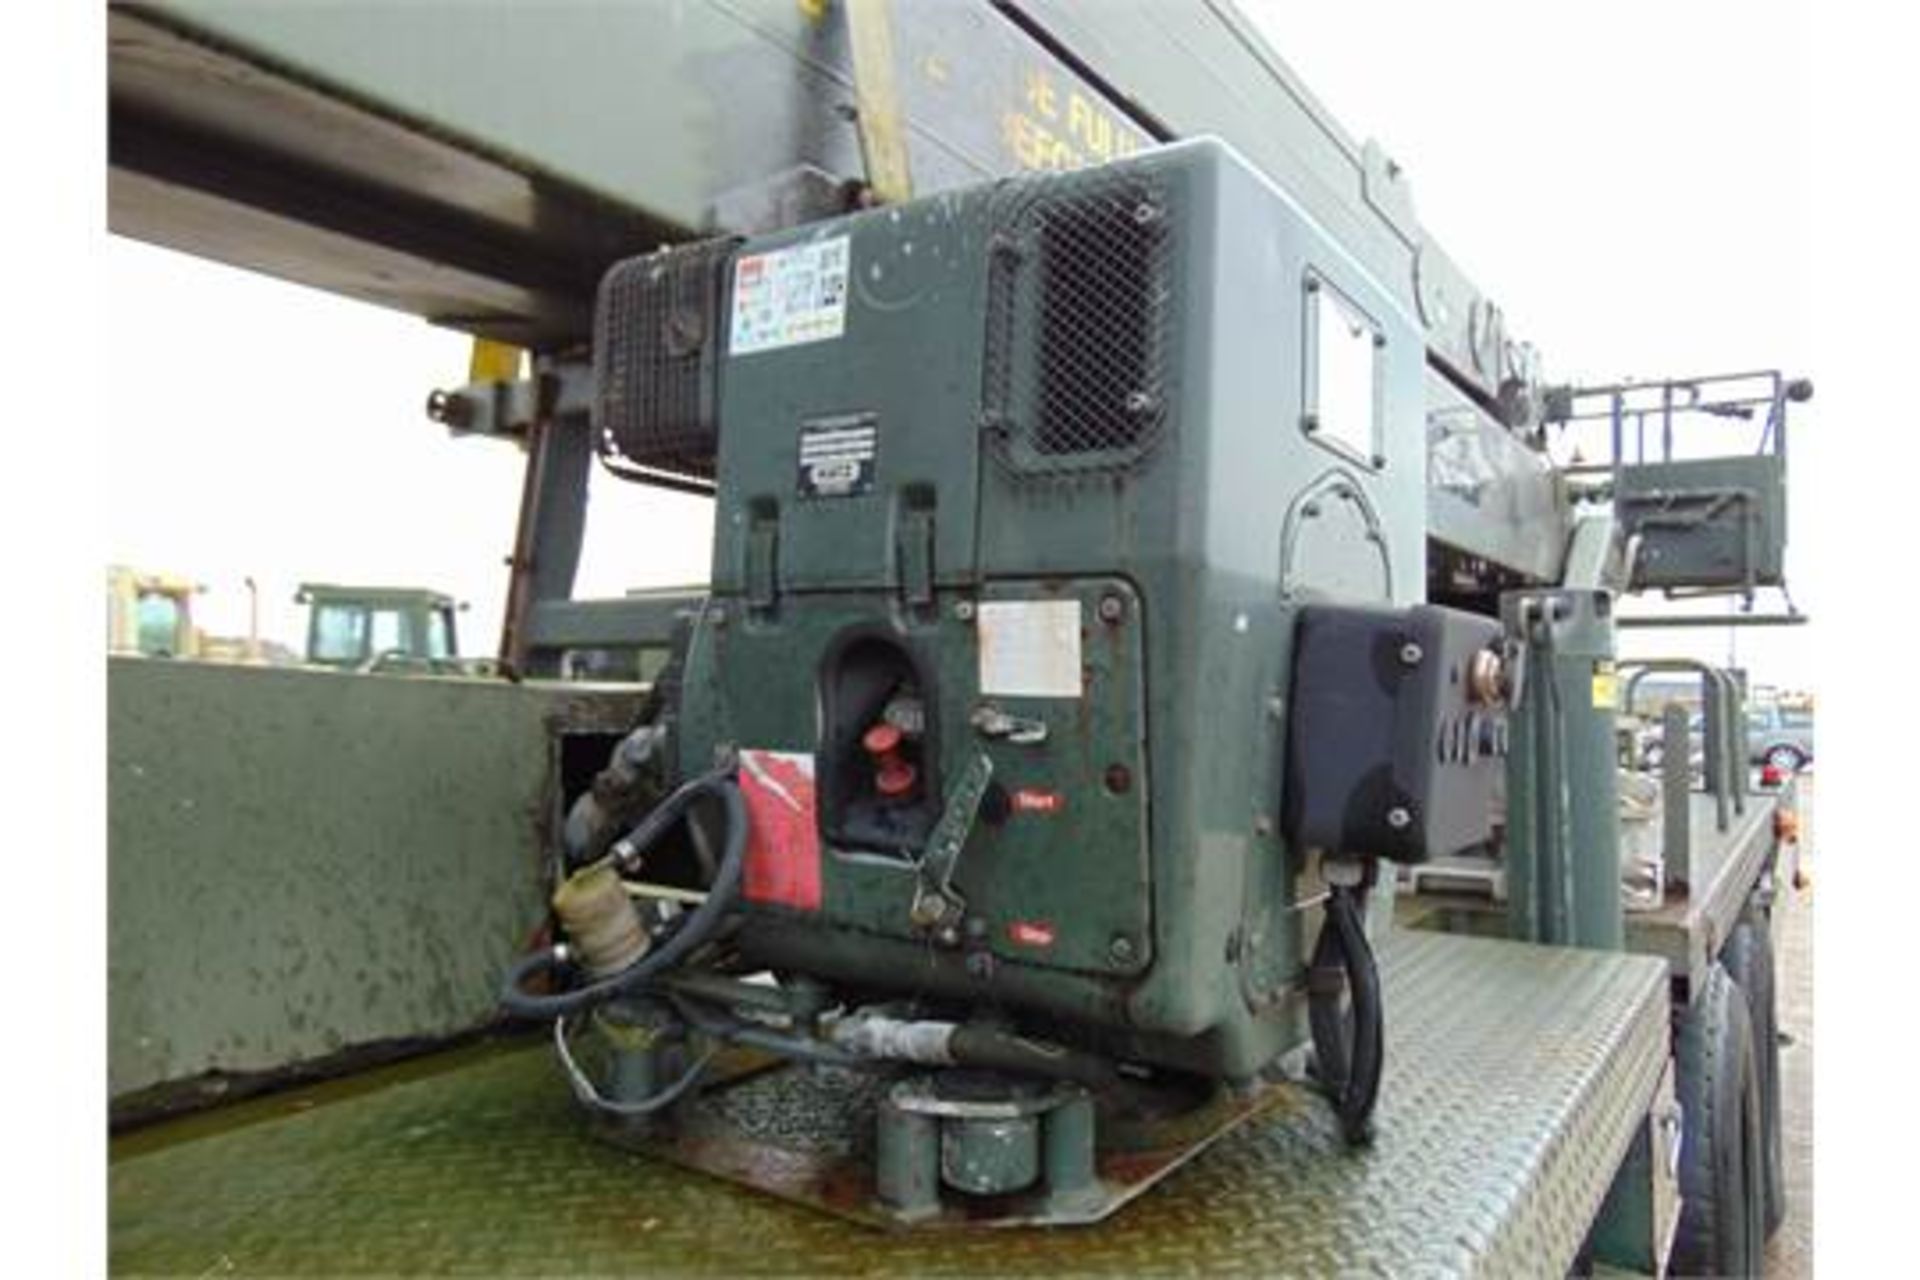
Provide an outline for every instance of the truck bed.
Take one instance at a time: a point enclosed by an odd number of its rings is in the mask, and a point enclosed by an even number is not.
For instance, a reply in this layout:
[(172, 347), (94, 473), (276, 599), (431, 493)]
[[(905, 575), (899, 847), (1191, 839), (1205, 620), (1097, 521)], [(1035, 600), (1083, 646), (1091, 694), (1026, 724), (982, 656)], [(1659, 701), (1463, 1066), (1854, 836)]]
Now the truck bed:
[(115, 1141), (109, 1183), (111, 1268), (116, 1272), (267, 1273), (652, 1272), (862, 1274), (1200, 1271), (1565, 1274), (1653, 1097), (1667, 1060), (1666, 966), (1658, 960), (1401, 930), (1384, 946), (1388, 1056), (1375, 1146), (1359, 1154), (1342, 1149), (1328, 1106), (1301, 1088), (1103, 1225), (1085, 1228), (918, 1235), (871, 1231), (592, 1140), (546, 1050), (527, 1044), (472, 1050), (142, 1130)]
[[(1704, 971), (1709, 958), (1716, 956), (1738, 920), (1751, 888), (1760, 881), (1774, 846), (1774, 816), (1784, 800), (1773, 793), (1748, 793), (1742, 812), (1729, 811), (1727, 830), (1719, 831), (1714, 798), (1697, 793), (1690, 796), (1692, 883), (1684, 888), (1669, 884), (1665, 902), (1656, 910), (1625, 914), (1626, 940), (1628, 950), (1668, 960), (1675, 978), (1691, 984), (1692, 975)], [(1505, 934), (1508, 906), (1483, 894), (1425, 891), (1397, 895), (1395, 912), (1401, 924), (1485, 937)], [(1790, 792), (1784, 802), (1790, 809), (1795, 802)]]

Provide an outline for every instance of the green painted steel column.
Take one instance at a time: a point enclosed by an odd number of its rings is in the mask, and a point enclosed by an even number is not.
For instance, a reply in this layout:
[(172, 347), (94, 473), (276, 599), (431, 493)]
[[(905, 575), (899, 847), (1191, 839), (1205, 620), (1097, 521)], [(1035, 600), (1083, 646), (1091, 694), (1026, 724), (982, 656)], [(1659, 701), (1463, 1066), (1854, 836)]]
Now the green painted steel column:
[(1502, 601), (1503, 621), (1525, 648), (1526, 677), (1512, 725), (1508, 769), (1508, 825), (1506, 851), (1510, 932), (1525, 940), (1609, 949), (1623, 946), (1624, 930), (1619, 894), (1619, 836), (1612, 595), (1598, 590), (1510, 592)]
[(912, 1220), (939, 1212), (940, 1154), (940, 1127), (935, 1117), (905, 1110), (888, 1099), (876, 1111), (875, 1183), (880, 1202), (903, 1219)]
[(1078, 1090), (1076, 1095), (1049, 1112), (1044, 1120), (1044, 1151), (1045, 1179), (1050, 1198), (1056, 1206), (1069, 1208), (1097, 1201), (1099, 1193), (1096, 1169), (1096, 1117), (1092, 1096)]

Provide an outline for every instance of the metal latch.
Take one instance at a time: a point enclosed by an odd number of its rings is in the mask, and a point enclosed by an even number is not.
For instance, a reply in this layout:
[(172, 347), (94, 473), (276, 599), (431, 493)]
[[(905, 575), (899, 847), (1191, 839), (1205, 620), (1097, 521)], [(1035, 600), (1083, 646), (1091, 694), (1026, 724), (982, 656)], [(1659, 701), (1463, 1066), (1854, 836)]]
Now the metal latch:
[(746, 583), (749, 607), (756, 609), (771, 609), (775, 602), (778, 589), (778, 518), (755, 514), (749, 525), (746, 549)]
[(898, 572), (903, 597), (908, 605), (923, 608), (931, 605), (934, 597), (933, 581), (934, 569), (934, 513), (930, 508), (908, 507), (900, 512), (898, 531)]
[(1048, 734), (1048, 726), (1044, 720), (1016, 716), (993, 704), (987, 703), (977, 707), (970, 718), (970, 723), (983, 737), (1003, 739), (1012, 745), (1036, 745), (1044, 742)]

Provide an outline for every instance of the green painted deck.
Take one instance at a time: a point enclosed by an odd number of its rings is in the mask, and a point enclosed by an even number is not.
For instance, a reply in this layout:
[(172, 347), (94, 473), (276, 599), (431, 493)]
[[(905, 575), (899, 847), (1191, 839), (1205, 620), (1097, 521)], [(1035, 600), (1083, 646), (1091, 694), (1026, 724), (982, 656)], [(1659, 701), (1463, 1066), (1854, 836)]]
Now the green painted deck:
[(1326, 1105), (1301, 1090), (1102, 1225), (1063, 1229), (903, 1235), (864, 1228), (592, 1141), (544, 1048), (458, 1054), (440, 1071), (429, 1063), (138, 1133), (117, 1143), (110, 1173), (110, 1265), (117, 1274), (571, 1273), (842, 1274), (1224, 1273), (1563, 1274), (1652, 1095), (1667, 1052), (1665, 966), (1657, 960), (1400, 931), (1385, 950), (1389, 1057), (1375, 1147), (1362, 1153), (1343, 1151)]

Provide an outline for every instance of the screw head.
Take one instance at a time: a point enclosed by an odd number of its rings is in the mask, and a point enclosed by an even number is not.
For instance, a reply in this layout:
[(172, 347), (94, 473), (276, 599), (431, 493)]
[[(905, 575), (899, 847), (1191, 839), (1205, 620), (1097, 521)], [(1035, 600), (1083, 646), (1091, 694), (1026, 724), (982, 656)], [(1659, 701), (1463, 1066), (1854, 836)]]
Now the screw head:
[(1130, 962), (1134, 958), (1136, 951), (1135, 945), (1131, 939), (1125, 935), (1115, 935), (1109, 943), (1109, 955), (1114, 962), (1124, 964)]
[(1124, 619), (1126, 612), (1126, 604), (1123, 598), (1116, 593), (1110, 593), (1102, 596), (1098, 603), (1097, 614), (1102, 621), (1111, 624), (1117, 623)]
[(1388, 810), (1386, 817), (1388, 825), (1395, 830), (1403, 830), (1411, 824), (1412, 816), (1407, 808), (1400, 806), (1396, 806)]
[(709, 614), (712, 626), (718, 629), (727, 627), (728, 621), (728, 615), (725, 607), (714, 607)]
[(1416, 666), (1424, 659), (1424, 650), (1418, 643), (1409, 641), (1402, 646), (1399, 657), (1406, 666)]
[(952, 612), (954, 618), (961, 622), (968, 622), (974, 619), (976, 612), (974, 603), (969, 600), (960, 600), (953, 605)]

